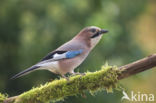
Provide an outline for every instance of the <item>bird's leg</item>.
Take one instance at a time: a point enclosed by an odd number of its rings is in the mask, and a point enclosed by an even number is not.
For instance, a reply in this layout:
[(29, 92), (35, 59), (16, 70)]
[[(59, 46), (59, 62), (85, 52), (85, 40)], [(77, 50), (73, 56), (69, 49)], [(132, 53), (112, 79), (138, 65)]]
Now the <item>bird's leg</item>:
[(69, 80), (70, 79), (63, 74), (60, 75), (67, 80), (68, 82)]
[(73, 70), (69, 72), (69, 74), (74, 75), (75, 75), (75, 72)]

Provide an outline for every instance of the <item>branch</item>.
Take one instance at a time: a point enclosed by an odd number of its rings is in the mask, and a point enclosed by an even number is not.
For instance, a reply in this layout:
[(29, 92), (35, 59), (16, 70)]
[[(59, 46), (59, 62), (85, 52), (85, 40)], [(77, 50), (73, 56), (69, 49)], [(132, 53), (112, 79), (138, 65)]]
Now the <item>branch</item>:
[(108, 91), (112, 90), (111, 89), (116, 87), (116, 83), (120, 80), (122, 79), (138, 73), (149, 69), (156, 66), (156, 54), (154, 54), (145, 58), (129, 64), (118, 68), (117, 67), (107, 66), (103, 66), (101, 70), (100, 71), (92, 72), (87, 72), (86, 75), (81, 77), (80, 75), (74, 76), (72, 78), (71, 76), (69, 81), (67, 81), (64, 79), (56, 80), (51, 82), (39, 87), (34, 88), (18, 96), (8, 98), (4, 100), (4, 103), (41, 103), (49, 101), (58, 101), (63, 99), (66, 97), (75, 95), (79, 94), (83, 94), (84, 91), (87, 90), (91, 92), (93, 92), (101, 89), (105, 89)]
[(144, 71), (152, 68), (156, 66), (156, 54), (152, 54), (154, 55), (151, 55), (147, 57), (137, 61), (123, 66), (118, 69), (122, 71), (122, 72), (118, 77), (118, 79), (122, 79), (130, 76)]

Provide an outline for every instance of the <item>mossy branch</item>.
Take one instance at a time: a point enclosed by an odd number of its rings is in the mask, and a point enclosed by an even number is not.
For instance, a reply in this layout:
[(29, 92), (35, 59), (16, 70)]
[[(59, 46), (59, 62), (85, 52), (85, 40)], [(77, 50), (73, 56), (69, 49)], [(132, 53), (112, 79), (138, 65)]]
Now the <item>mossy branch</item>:
[(4, 95), (0, 95), (0, 101), (3, 101), (4, 99), (4, 103), (45, 103), (51, 101), (58, 101), (64, 99), (65, 97), (81, 94), (86, 90), (93, 92), (98, 90), (105, 89), (108, 91), (112, 90), (111, 89), (116, 87), (116, 83), (117, 83), (119, 79), (122, 79), (131, 75), (138, 73), (156, 66), (156, 54), (154, 54), (145, 58), (132, 63), (121, 67), (120, 68), (109, 66), (103, 66), (101, 70), (100, 71), (92, 72), (87, 72), (85, 76), (81, 76), (79, 75), (70, 77), (70, 80), (68, 81), (65, 79), (55, 80), (39, 87), (34, 88), (18, 96), (5, 99), (7, 98)]
[[(104, 67), (103, 65), (102, 70), (91, 73), (92, 72), (87, 72), (85, 76), (78, 75), (70, 77), (68, 82), (67, 80), (63, 78), (59, 80), (55, 80), (39, 87), (31, 89), (31, 90), (20, 95), (15, 98), (13, 98), (13, 102), (10, 103), (13, 103), (44, 103), (50, 101), (56, 101), (61, 100), (64, 98), (68, 96), (72, 96), (74, 95), (83, 93), (86, 90), (90, 90), (88, 91), (93, 92), (97, 90), (105, 88), (108, 92), (111, 88), (115, 88), (116, 86), (117, 81), (118, 71), (116, 67), (106, 66)], [(11, 102), (9, 101), (8, 103), (9, 103)]]

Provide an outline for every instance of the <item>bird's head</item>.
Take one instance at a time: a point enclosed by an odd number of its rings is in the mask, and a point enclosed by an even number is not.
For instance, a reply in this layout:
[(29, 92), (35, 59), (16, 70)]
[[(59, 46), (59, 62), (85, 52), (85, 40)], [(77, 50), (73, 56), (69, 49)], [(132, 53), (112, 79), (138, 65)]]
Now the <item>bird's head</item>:
[(102, 36), (102, 34), (104, 34), (108, 32), (108, 31), (95, 26), (89, 26), (91, 27), (87, 27), (83, 29), (82, 29), (78, 35), (78, 38), (81, 38), (91, 43), (89, 44), (93, 47), (99, 42)]

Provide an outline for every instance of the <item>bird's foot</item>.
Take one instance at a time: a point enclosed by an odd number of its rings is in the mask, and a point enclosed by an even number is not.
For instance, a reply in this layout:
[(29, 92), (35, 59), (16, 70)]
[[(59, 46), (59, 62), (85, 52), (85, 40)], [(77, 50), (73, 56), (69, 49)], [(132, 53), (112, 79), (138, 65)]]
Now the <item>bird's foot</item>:
[(67, 80), (68, 82), (69, 80), (69, 78), (64, 75), (60, 75)]

